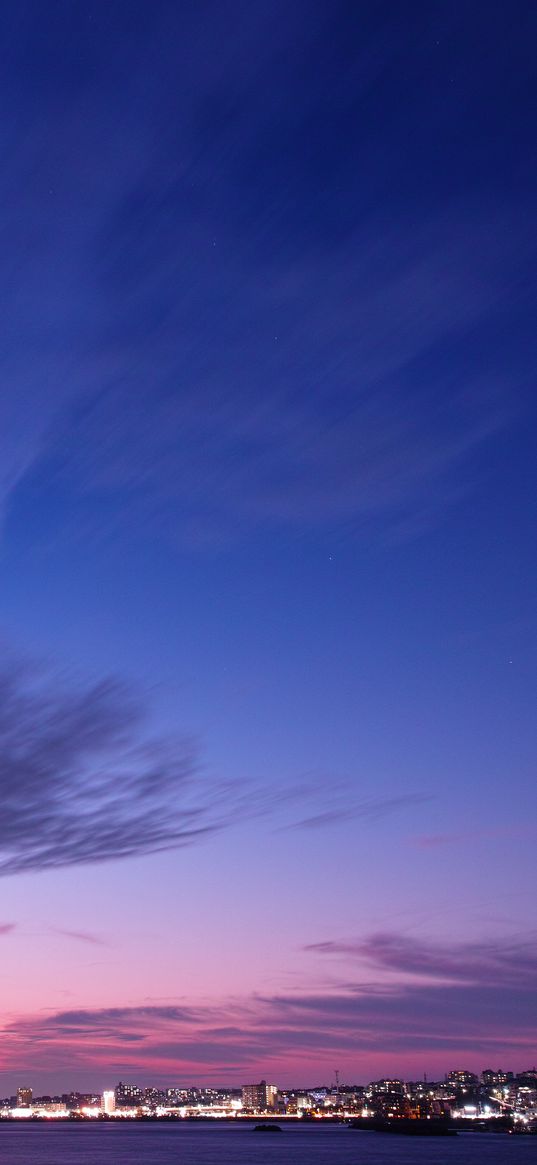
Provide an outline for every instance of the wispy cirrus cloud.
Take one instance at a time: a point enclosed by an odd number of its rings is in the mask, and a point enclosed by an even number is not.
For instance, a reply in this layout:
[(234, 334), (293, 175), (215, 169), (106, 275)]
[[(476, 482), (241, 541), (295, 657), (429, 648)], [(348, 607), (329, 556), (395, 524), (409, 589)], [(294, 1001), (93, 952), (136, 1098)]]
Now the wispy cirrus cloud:
[(537, 981), (537, 943), (533, 935), (519, 940), (497, 940), (456, 943), (428, 942), (395, 932), (374, 934), (361, 939), (346, 941), (323, 941), (307, 945), (306, 950), (317, 954), (347, 959), (403, 976), (416, 976), (428, 980), (441, 980), (447, 983), (463, 983), (473, 985), (493, 985), (498, 988), (532, 987)]
[[(43, 27), (39, 5), (30, 4), (14, 20), (7, 80), (26, 73), (39, 29), (40, 88), (27, 93), (23, 107), (5, 102), (13, 148), (2, 182), (5, 312), (0, 326), (6, 367), (0, 412), (0, 504), (51, 490), (57, 512), (74, 538), (84, 514), (84, 535), (103, 533), (102, 499), (110, 528), (137, 532), (145, 522), (188, 545), (219, 544), (259, 527), (362, 529), (384, 517), (409, 537), (430, 525), (472, 486), (470, 463), (485, 443), (517, 414), (511, 374), (497, 360), (484, 370), (480, 333), (513, 298), (514, 280), (530, 261), (531, 218), (513, 197), (485, 207), (484, 196), (446, 199), (413, 214), (402, 204), (395, 219), (388, 159), (401, 148), (399, 129), (386, 124), (367, 179), (349, 148), (334, 149), (344, 123), (369, 150), (368, 131), (356, 115), (357, 95), (373, 94), (388, 65), (397, 65), (402, 31), (415, 52), (412, 30), (362, 30), (346, 66), (319, 59), (319, 45), (341, 37), (339, 15), (305, 5), (276, 23), (255, 3), (233, 38), (213, 5), (210, 23), (157, 4), (142, 23), (119, 15), (101, 38), (82, 16)], [(301, 77), (291, 68), (272, 85), (275, 56), (295, 53), (300, 43)], [(313, 157), (330, 156), (334, 182), (320, 185)], [(84, 64), (75, 80), (67, 64), (72, 53)], [(64, 86), (70, 100), (57, 102), (55, 85)]]
[(360, 799), (348, 786), (335, 784), (330, 786), (330, 808), (311, 813), (292, 823), (291, 828), (320, 829), (355, 819), (374, 822), (381, 821), (402, 810), (409, 809), (426, 803), (432, 799), (431, 795), (414, 792), (402, 793), (395, 796), (374, 797)]
[(503, 840), (517, 840), (524, 841), (531, 840), (537, 836), (537, 826), (529, 824), (520, 824), (511, 826), (505, 825), (492, 829), (475, 829), (449, 833), (436, 833), (419, 835), (412, 839), (412, 844), (421, 849), (435, 849), (455, 845), (463, 845), (469, 843)]
[[(276, 825), (284, 819), (294, 828), (325, 828), (351, 817), (372, 823), (429, 799), (418, 792), (384, 797), (361, 797), (349, 784), (331, 780), (331, 810), (325, 811), (327, 783), (290, 783), (284, 793), (256, 782), (220, 782), (203, 774), (197, 744), (187, 737), (168, 737), (152, 732), (149, 706), (141, 693), (116, 677), (105, 677), (93, 683), (20, 658), (5, 650), (0, 673), (0, 790), (3, 802), (0, 823), (0, 875), (114, 860), (192, 845), (240, 822), (263, 819)], [(56, 933), (80, 942), (103, 944), (103, 938), (83, 930), (56, 929)]]
[[(510, 421), (514, 410), (499, 379), (468, 373), (461, 389), (436, 370), (434, 390), (425, 383), (401, 386), (411, 367), (487, 316), (500, 292), (469, 274), (466, 248), (440, 237), (447, 225), (438, 221), (409, 247), (396, 244), (385, 223), (367, 223), (349, 240), (345, 252), (323, 257), (314, 295), (309, 258), (282, 260), (281, 269), (270, 267), (260, 285), (259, 272), (235, 254), (211, 286), (210, 305), (198, 273), (199, 317), (188, 321), (191, 331), (187, 348), (176, 343), (186, 305), (170, 303), (170, 273), (157, 251), (136, 290), (137, 310), (165, 317), (148, 333), (134, 334), (129, 320), (123, 321), (113, 347), (114, 376), (94, 394), (81, 393), (75, 406), (51, 432), (35, 470), (35, 483), (46, 489), (51, 474), (56, 492), (81, 499), (106, 498), (110, 523), (152, 519), (157, 528), (192, 545), (225, 543), (258, 527), (367, 528), (382, 518), (400, 531), (426, 528), (471, 488), (467, 465), (483, 444)], [(120, 252), (135, 253), (149, 205), (157, 216), (161, 197), (144, 174), (126, 200), (141, 209), (119, 222), (118, 231), (129, 232)], [(109, 300), (107, 319), (120, 319), (125, 287), (109, 274), (109, 251), (101, 260), (99, 299)], [(265, 319), (284, 315), (286, 321), (269, 344)], [(480, 251), (475, 223), (461, 228), (472, 240), (473, 263)], [(199, 320), (217, 316), (209, 338)], [(182, 234), (175, 243), (185, 255)], [(231, 239), (219, 242), (227, 254)]]
[(99, 935), (87, 930), (74, 930), (55, 927), (50, 927), (51, 932), (61, 937), (70, 939), (76, 942), (80, 942), (90, 945), (105, 946), (109, 945), (106, 939)]
[(232, 798), (226, 814), (222, 789), (203, 781), (194, 744), (186, 738), (167, 739), (152, 734), (143, 698), (118, 679), (108, 677), (91, 684), (13, 659), (5, 659), (0, 672), (0, 785), (3, 805), (0, 821), (0, 875), (115, 859), (193, 844), (233, 819)]

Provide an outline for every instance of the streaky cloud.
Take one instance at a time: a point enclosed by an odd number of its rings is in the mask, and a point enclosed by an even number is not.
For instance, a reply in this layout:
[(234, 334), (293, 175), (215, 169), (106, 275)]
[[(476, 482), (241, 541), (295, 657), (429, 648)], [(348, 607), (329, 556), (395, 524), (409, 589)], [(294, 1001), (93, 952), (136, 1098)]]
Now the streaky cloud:
[(306, 816), (292, 824), (294, 828), (319, 829), (354, 819), (360, 819), (374, 821), (380, 821), (396, 812), (419, 805), (423, 804), (431, 800), (431, 795), (418, 793), (404, 793), (399, 795), (357, 800), (351, 796), (342, 792), (334, 805), (332, 797), (332, 807)]
[(420, 835), (412, 839), (412, 843), (418, 848), (426, 850), (441, 848), (453, 845), (462, 845), (470, 843), (495, 841), (499, 839), (518, 840), (524, 841), (534, 839), (537, 835), (537, 826), (530, 824), (515, 826), (500, 826), (494, 829), (476, 829), (450, 833), (440, 833)]
[(400, 976), (417, 976), (426, 980), (441, 980), (447, 983), (462, 983), (479, 986), (516, 987), (533, 986), (537, 980), (537, 941), (534, 935), (519, 939), (503, 938), (451, 944), (416, 939), (404, 934), (392, 932), (375, 934), (349, 941), (322, 941), (307, 945), (305, 950), (321, 955), (348, 958)]
[[(526, 974), (508, 981), (500, 974), (487, 980), (487, 960), (483, 960), (481, 980), (467, 983), (462, 976), (451, 984), (433, 976), (427, 981), (325, 985), (311, 992), (216, 998), (203, 1003), (76, 1009), (45, 1015), (15, 1017), (3, 1033), (5, 1054), (27, 1052), (39, 1067), (56, 1067), (64, 1061), (92, 1071), (123, 1069), (169, 1079), (170, 1069), (184, 1073), (224, 1071), (239, 1081), (244, 1071), (257, 1072), (264, 1066), (287, 1072), (290, 1057), (298, 1072), (321, 1071), (327, 1055), (339, 1052), (354, 1074), (367, 1070), (373, 1060), (386, 1068), (422, 1063), (420, 1056), (436, 1057), (445, 1064), (446, 1056), (492, 1057), (509, 1054), (524, 1059), (531, 1056), (536, 1033), (537, 995), (535, 974), (529, 975), (529, 951)], [(505, 960), (515, 962), (515, 952), (505, 943)], [(537, 944), (533, 946), (532, 959), (537, 961)]]
[[(234, 818), (231, 799), (226, 809), (222, 791), (202, 778), (195, 745), (187, 737), (168, 739), (151, 734), (146, 707), (137, 692), (115, 677), (106, 677), (90, 684), (60, 676), (48, 669), (5, 659), (0, 672), (0, 785), (3, 803), (0, 821), (0, 875), (112, 860), (194, 844), (229, 823)], [(78, 932), (70, 936), (89, 942), (96, 939)]]
[[(147, 703), (135, 688), (115, 676), (106, 676), (93, 683), (59, 674), (54, 668), (22, 660), (6, 650), (0, 673), (0, 788), (4, 807), (0, 822), (0, 875), (116, 860), (194, 845), (232, 825), (251, 820), (292, 818), (298, 804), (309, 813), (291, 824), (291, 828), (324, 828), (350, 817), (373, 822), (429, 799), (418, 793), (358, 799), (345, 783), (332, 783), (331, 810), (317, 809), (326, 802), (325, 785), (290, 783), (284, 797), (264, 783), (208, 780), (202, 770), (197, 744), (187, 736), (166, 737), (152, 732)], [(101, 945), (104, 940), (84, 930), (55, 930), (73, 940)]]
[[(399, 56), (399, 40), (364, 29), (343, 70), (329, 68), (321, 93), (316, 85), (320, 37), (341, 37), (339, 13), (301, 4), (276, 23), (262, 5), (249, 5), (248, 21), (236, 42), (214, 5), (202, 33), (195, 15), (156, 5), (143, 42), (130, 17), (121, 22), (121, 43), (92, 44), (84, 21), (69, 23), (78, 59), (92, 60), (74, 84), (62, 23), (52, 31), (35, 3), (14, 19), (18, 34), (5, 37), (19, 69), (26, 70), (25, 46), (38, 34), (47, 86), (29, 98), (23, 124), (6, 101), (6, 135), (15, 143), (0, 183), (4, 209), (3, 350), (7, 371), (0, 406), (0, 511), (31, 483), (63, 497), (62, 528), (79, 537), (81, 499), (106, 497), (109, 528), (137, 532), (146, 523), (185, 546), (225, 545), (259, 527), (361, 530), (386, 524), (399, 539), (418, 536), (472, 488), (472, 461), (489, 440), (521, 415), (511, 372), (496, 361), (483, 362), (484, 338), (501, 309), (523, 302), (521, 275), (535, 258), (531, 209), (516, 188), (506, 197), (448, 195), (415, 210), (364, 194), (365, 177), (351, 150), (339, 149), (340, 178), (325, 191), (311, 178), (297, 142), (332, 151), (346, 117), (362, 141), (354, 110), (358, 94), (372, 93)], [(289, 69), (277, 98), (272, 90), (275, 23), (290, 49), (298, 35), (309, 85)], [(384, 147), (375, 157), (373, 189), (391, 189), (391, 153), (399, 149), (398, 134), (384, 126)], [(101, 506), (85, 528), (103, 537)], [(56, 102), (53, 81), (68, 85), (69, 102)], [(433, 111), (419, 110), (425, 124), (436, 125)], [(529, 357), (517, 381), (532, 376)], [(50, 166), (62, 179), (50, 185)]]
[(56, 935), (76, 941), (92, 945), (105, 946), (109, 945), (105, 939), (98, 935), (92, 932), (84, 930), (74, 930), (55, 927), (50, 927), (51, 931)]

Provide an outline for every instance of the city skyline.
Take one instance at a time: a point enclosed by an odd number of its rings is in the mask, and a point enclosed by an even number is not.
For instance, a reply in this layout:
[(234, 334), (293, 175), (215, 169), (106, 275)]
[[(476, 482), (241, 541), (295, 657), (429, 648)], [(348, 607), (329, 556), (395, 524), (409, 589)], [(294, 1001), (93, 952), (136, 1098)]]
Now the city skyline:
[(396, 1122), (392, 1131), (437, 1135), (471, 1128), (475, 1131), (535, 1134), (537, 1130), (537, 1067), (517, 1074), (512, 1071), (485, 1069), (478, 1075), (460, 1067), (446, 1072), (442, 1080), (404, 1081), (393, 1076), (371, 1081), (366, 1085), (341, 1082), (338, 1068), (334, 1070), (335, 1083), (283, 1089), (265, 1079), (236, 1088), (169, 1087), (141, 1086), (124, 1080), (100, 1092), (70, 1092), (54, 1096), (35, 1096), (29, 1086), (19, 1086), (15, 1096), (0, 1099), (0, 1121), (148, 1121), (220, 1120), (246, 1122), (265, 1114), (273, 1120), (348, 1122), (352, 1127), (374, 1131), (389, 1131), (386, 1122)]
[(3, 112), (0, 445), (0, 942), (2, 977), (0, 1080), (54, 1094), (64, 1079), (101, 1089), (113, 1079), (292, 1082), (298, 1078), (377, 1079), (387, 1066), (404, 1079), (436, 1077), (448, 1061), (479, 1071), (483, 1063), (533, 1064), (537, 1058), (537, 924), (535, 894), (536, 497), (534, 53), (537, 13), (517, 3), (507, 8), (317, 0), (207, 0), (175, 6), (166, 0), (96, 0), (90, 5), (29, 2), (0, 11)]
[[(278, 1097), (324, 1094), (334, 1099), (356, 1089), (364, 1093), (375, 1091), (387, 1093), (396, 1091), (401, 1087), (420, 1091), (429, 1087), (450, 1088), (454, 1093), (474, 1088), (500, 1088), (531, 1083), (537, 1095), (537, 1070), (535, 1066), (520, 1070), (483, 1068), (475, 1073), (462, 1066), (446, 1071), (436, 1080), (428, 1079), (426, 1073), (422, 1078), (405, 1080), (392, 1074), (365, 1082), (341, 1080), (339, 1069), (334, 1069), (332, 1082), (298, 1083), (281, 1087), (264, 1079), (238, 1086), (226, 1084), (214, 1085), (168, 1083), (157, 1087), (153, 1084), (119, 1080), (113, 1088), (109, 1085), (102, 1090), (87, 1088), (81, 1091), (64, 1089), (60, 1096), (64, 1098), (95, 1097), (114, 1097), (116, 1106), (134, 1107), (150, 1099), (157, 1104), (157, 1096), (172, 1095), (178, 1104), (190, 1097), (192, 1103), (197, 1096), (201, 1104), (204, 1098), (227, 1094), (231, 1097), (241, 1094), (243, 1107), (268, 1109), (275, 1106)], [(18, 1087), (13, 1095), (18, 1107), (30, 1107), (37, 1102), (51, 1097), (37, 1095), (27, 1083)]]

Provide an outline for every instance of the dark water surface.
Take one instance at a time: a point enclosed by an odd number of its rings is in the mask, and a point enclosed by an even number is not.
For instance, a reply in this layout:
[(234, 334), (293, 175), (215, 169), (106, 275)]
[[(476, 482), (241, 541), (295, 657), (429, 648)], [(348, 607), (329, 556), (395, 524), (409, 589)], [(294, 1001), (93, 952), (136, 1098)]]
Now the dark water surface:
[(285, 1126), (281, 1134), (255, 1133), (251, 1125), (171, 1123), (148, 1124), (130, 1123), (105, 1123), (81, 1125), (51, 1124), (7, 1124), (0, 1125), (0, 1160), (7, 1165), (124, 1165), (258, 1165), (425, 1165), (495, 1165), (506, 1162), (519, 1165), (537, 1162), (537, 1138), (483, 1133), (463, 1133), (453, 1138), (421, 1139), (354, 1131), (342, 1126)]

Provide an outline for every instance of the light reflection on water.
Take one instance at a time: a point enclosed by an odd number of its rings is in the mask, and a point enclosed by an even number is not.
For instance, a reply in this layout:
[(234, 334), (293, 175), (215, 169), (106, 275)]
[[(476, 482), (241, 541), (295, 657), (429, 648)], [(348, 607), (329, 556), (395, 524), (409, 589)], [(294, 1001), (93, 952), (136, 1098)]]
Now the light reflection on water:
[(505, 1165), (508, 1161), (516, 1165), (537, 1161), (537, 1137), (517, 1137), (499, 1134), (465, 1133), (453, 1138), (419, 1139), (354, 1131), (342, 1126), (285, 1126), (280, 1136), (255, 1133), (251, 1125), (177, 1124), (124, 1124), (68, 1125), (40, 1124), (19, 1126), (12, 1123), (0, 1125), (0, 1159), (10, 1165), (123, 1165), (263, 1165), (362, 1165), (473, 1165)]

